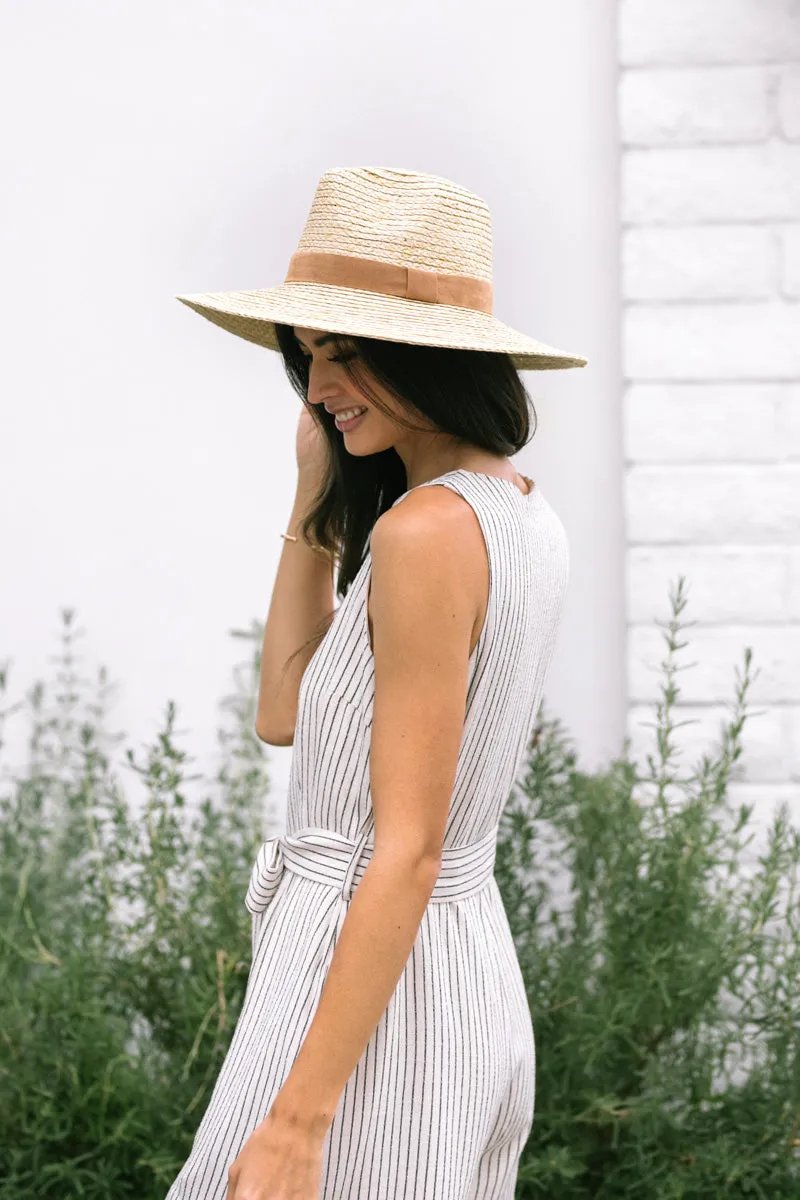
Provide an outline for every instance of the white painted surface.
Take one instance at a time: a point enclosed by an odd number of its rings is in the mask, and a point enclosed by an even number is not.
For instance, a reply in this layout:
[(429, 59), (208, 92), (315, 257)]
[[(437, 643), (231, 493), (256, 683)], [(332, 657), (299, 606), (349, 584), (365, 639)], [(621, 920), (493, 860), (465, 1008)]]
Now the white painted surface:
[[(572, 585), (546, 698), (574, 733), (586, 764), (605, 759), (619, 747), (625, 726), (622, 493), (618, 367), (619, 343), (615, 4), (497, 4), (429, 4), (414, 0), (387, 11), (361, 0), (339, 6), (187, 3), (121, 5), (33, 0), (4, 10), (0, 83), (9, 178), (0, 197), (2, 372), (0, 657), (12, 658), (11, 695), (15, 699), (37, 678), (51, 679), (63, 605), (77, 608), (87, 675), (104, 662), (120, 687), (111, 722), (135, 748), (155, 737), (169, 697), (179, 704), (180, 744), (196, 757), (193, 770), (214, 769), (218, 700), (231, 689), (231, 668), (243, 653), (228, 631), (264, 619), (295, 485), (294, 436), (298, 410), (277, 356), (216, 329), (173, 299), (177, 293), (262, 287), (281, 282), (321, 172), (334, 165), (381, 164), (441, 173), (480, 193), (494, 212), (497, 315), (534, 336), (587, 355), (587, 369), (528, 376), (540, 429), (518, 464), (537, 481), (566, 524), (572, 549)], [(291, 750), (269, 748), (277, 792), (284, 788)], [(6, 760), (19, 761), (21, 729), (10, 723)]]

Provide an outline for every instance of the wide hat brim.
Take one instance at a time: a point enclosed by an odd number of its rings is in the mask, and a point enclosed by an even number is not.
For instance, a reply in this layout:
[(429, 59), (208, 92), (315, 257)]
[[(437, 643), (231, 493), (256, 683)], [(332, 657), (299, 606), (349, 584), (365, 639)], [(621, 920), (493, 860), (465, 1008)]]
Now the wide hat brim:
[(176, 298), (218, 326), (246, 340), (275, 351), (279, 350), (274, 323), (330, 332), (413, 344), (507, 353), (518, 370), (551, 370), (586, 366), (586, 358), (533, 339), (500, 322), (489, 313), (470, 308), (411, 299), (322, 283), (286, 282), (271, 289), (180, 295)]

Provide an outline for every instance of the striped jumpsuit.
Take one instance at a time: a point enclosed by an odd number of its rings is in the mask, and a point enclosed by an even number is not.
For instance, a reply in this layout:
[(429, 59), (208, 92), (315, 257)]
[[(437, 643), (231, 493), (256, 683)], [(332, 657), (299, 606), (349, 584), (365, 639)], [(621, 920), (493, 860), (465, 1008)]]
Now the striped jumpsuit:
[[(458, 468), (417, 486), (446, 485), (472, 506), (484, 536), (490, 572), (488, 606), (481, 635), (470, 660), (465, 718), (443, 850), (441, 871), (397, 987), (343, 1092), (324, 1143), (320, 1200), (513, 1200), (520, 1154), (531, 1131), (534, 1111), (535, 1057), (533, 1026), (519, 963), (493, 870), (498, 823), (529, 746), (559, 626), (570, 568), (565, 527), (536, 486), (525, 496), (513, 481)], [(286, 833), (262, 843), (244, 900), (252, 915), (252, 965), (240, 1018), (188, 1157), (168, 1192), (167, 1200), (226, 1200), (228, 1168), (253, 1130), (264, 1120), (295, 1059), (314, 1014), (349, 900), (364, 873), (373, 847), (369, 760), (375, 677), (366, 606), (371, 565), (369, 552), (301, 679), (287, 803)]]

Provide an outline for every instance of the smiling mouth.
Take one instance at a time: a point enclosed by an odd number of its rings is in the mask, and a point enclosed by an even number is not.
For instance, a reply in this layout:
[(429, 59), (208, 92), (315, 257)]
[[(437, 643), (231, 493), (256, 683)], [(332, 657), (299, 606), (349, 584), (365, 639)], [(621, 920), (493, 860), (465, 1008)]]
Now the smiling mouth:
[(368, 410), (366, 408), (347, 419), (342, 420), (339, 414), (335, 415), (335, 422), (337, 429), (344, 431), (348, 431), (361, 421), (364, 416), (366, 416)]

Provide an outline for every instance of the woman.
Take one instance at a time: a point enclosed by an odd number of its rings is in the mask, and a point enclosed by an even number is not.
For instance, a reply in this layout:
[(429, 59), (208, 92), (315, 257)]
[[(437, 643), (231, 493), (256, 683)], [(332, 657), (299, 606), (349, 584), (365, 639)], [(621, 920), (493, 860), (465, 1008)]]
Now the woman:
[[(407, 171), (358, 168), (325, 173), (284, 285), (264, 291), (178, 297), (224, 329), (282, 353), (289, 378), (304, 402), (297, 434), (298, 482), (264, 633), (256, 732), (268, 744), (293, 744), (286, 834), (263, 843), (245, 897), (253, 918), (253, 959), (243, 1010), (189, 1157), (168, 1193), (168, 1200), (479, 1200), (510, 1200), (534, 1110), (535, 1047), (524, 984), (493, 870), (498, 823), (531, 737), (560, 619), (569, 570), (564, 526), (532, 480), (518, 474), (509, 460), (530, 438), (528, 399), (517, 370), (584, 366), (586, 360), (519, 334), (492, 317), (490, 218), (481, 199), (447, 180)], [(332, 611), (336, 565), (341, 604)]]

